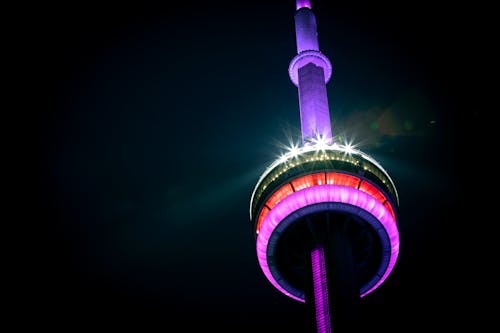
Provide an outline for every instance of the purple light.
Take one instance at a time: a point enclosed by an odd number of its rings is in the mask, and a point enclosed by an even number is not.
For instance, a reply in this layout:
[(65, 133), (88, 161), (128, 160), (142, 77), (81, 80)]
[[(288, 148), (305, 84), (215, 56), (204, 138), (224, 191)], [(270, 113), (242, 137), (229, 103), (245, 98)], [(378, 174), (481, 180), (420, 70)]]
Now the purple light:
[(311, 4), (309, 0), (297, 0), (296, 5), (296, 10), (299, 10), (301, 8), (306, 7), (310, 9), (312, 9), (312, 8)]
[(324, 253), (323, 247), (317, 247), (311, 251), (311, 257), (313, 281), (316, 323), (317, 323), (318, 333), (331, 333), (331, 328), (328, 295), (326, 272)]
[(313, 140), (320, 140), (325, 143), (332, 143), (332, 133), (326, 86), (324, 82), (324, 72), (322, 68), (310, 63), (298, 69), (299, 81), (298, 94), (299, 92), (300, 119), (303, 144), (311, 144)]
[(399, 235), (395, 219), (386, 207), (368, 194), (359, 190), (345, 186), (344, 185), (320, 185), (304, 189), (294, 193), (279, 202), (267, 215), (263, 221), (257, 239), (256, 250), (259, 263), (263, 272), (269, 281), (279, 290), (284, 294), (294, 299), (304, 302), (304, 298), (292, 294), (280, 285), (280, 284), (272, 274), (267, 259), (267, 251), (270, 237), (278, 225), (289, 215), (304, 207), (319, 203), (336, 202), (348, 204), (359, 208), (369, 213), (378, 220), (388, 236), (390, 249), (388, 256), (388, 265), (383, 273), (374, 278), (379, 280), (369, 289), (361, 293), (361, 297), (370, 293), (378, 287), (388, 276), (392, 270), (396, 262), (399, 251)]
[(299, 87), (298, 69), (308, 64), (308, 63), (312, 63), (318, 66), (323, 68), (325, 79), (325, 83), (328, 83), (332, 75), (332, 65), (329, 59), (324, 54), (319, 51), (310, 50), (302, 52), (294, 57), (290, 63), (288, 71), (291, 80), (295, 86)]
[(318, 39), (316, 19), (314, 13), (310, 10), (298, 10), (295, 15), (294, 19), (295, 23), (296, 39), (297, 49), (297, 53), (309, 50), (319, 50), (319, 44)]

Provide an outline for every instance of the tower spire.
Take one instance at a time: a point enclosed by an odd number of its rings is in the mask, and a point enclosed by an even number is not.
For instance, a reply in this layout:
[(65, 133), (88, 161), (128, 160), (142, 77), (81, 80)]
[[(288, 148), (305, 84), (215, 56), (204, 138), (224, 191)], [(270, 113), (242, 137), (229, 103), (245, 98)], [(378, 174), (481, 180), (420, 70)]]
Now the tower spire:
[(330, 60), (323, 54), (319, 50), (319, 45), (318, 41), (316, 19), (309, 0), (297, 0), (296, 4), (295, 23), (297, 54), (292, 60), (289, 66), (289, 73), (291, 81), (298, 87), (302, 138), (303, 145), (307, 145), (318, 140), (324, 143), (332, 143), (332, 132), (326, 87), (326, 83), (330, 80), (332, 72), (332, 66)]

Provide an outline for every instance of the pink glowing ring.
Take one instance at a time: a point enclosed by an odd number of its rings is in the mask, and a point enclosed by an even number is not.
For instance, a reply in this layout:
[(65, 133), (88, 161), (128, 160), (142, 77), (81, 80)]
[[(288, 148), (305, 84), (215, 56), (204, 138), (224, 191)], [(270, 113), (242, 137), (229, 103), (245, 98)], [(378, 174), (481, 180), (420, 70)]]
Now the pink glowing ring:
[(279, 290), (284, 294), (298, 301), (305, 302), (304, 292), (298, 292), (285, 281), (273, 267), (274, 263), (273, 254), (276, 237), (272, 237), (274, 232), (283, 232), (286, 227), (302, 216), (319, 207), (322, 209), (329, 208), (339, 211), (348, 211), (360, 216), (373, 227), (381, 238), (382, 244), (382, 263), (374, 277), (360, 290), (360, 296), (362, 297), (374, 291), (390, 274), (397, 260), (399, 252), (399, 234), (396, 221), (392, 214), (385, 206), (370, 195), (357, 189), (348, 186), (327, 184), (309, 187), (293, 193), (282, 200), (271, 209), (263, 221), (256, 242), (257, 257), (261, 268), (268, 280)]

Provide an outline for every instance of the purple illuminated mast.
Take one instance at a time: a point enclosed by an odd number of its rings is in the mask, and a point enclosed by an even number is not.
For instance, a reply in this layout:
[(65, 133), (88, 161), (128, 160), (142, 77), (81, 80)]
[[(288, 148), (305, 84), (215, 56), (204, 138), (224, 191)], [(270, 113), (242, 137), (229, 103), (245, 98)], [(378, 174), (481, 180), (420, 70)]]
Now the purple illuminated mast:
[(326, 87), (326, 83), (330, 80), (332, 73), (332, 66), (328, 58), (319, 51), (316, 23), (316, 19), (309, 1), (305, 0), (301, 0), (297, 2), (297, 10), (295, 16), (295, 27), (296, 33), (297, 55), (292, 60), (289, 66), (289, 75), (293, 83), (298, 87), (302, 138), (303, 144), (308, 144), (312, 142), (316, 139), (321, 139), (327, 143), (332, 143), (332, 134)]
[(289, 65), (289, 78), (298, 88), (302, 142), (301, 147), (294, 147), (269, 166), (260, 177), (254, 189), (250, 202), (250, 217), (255, 229), (257, 257), (262, 270), (269, 282), (284, 294), (296, 300), (306, 303), (314, 330), (319, 333), (342, 332), (352, 332), (356, 325), (357, 308), (359, 299), (369, 294), (387, 279), (395, 264), (399, 253), (398, 210), (399, 198), (393, 181), (379, 163), (366, 154), (346, 144), (335, 142), (332, 132), (326, 86), (332, 75), (332, 67), (328, 58), (319, 51), (316, 22), (310, 0), (297, 0), (295, 19), (297, 54)]

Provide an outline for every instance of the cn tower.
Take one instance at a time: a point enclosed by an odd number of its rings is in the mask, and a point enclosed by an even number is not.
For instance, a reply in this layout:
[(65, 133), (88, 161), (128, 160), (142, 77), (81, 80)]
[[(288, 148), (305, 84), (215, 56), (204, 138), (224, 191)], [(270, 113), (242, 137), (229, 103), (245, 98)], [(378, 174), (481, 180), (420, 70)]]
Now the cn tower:
[(339, 332), (352, 332), (356, 325), (360, 299), (373, 292), (388, 278), (396, 263), (399, 252), (398, 211), (399, 199), (395, 185), (387, 172), (375, 159), (345, 142), (338, 141), (332, 130), (326, 85), (332, 77), (332, 65), (328, 57), (319, 50), (316, 20), (310, 0), (297, 0), (295, 16), (297, 55), (291, 60), (288, 71), (291, 80), (298, 90), (302, 140), (301, 145), (292, 147), (278, 159), (269, 165), (257, 181), (250, 199), (250, 217), (255, 235), (257, 259), (264, 275), (273, 286), (285, 295), (306, 305), (311, 321), (311, 331), (320, 333)]

